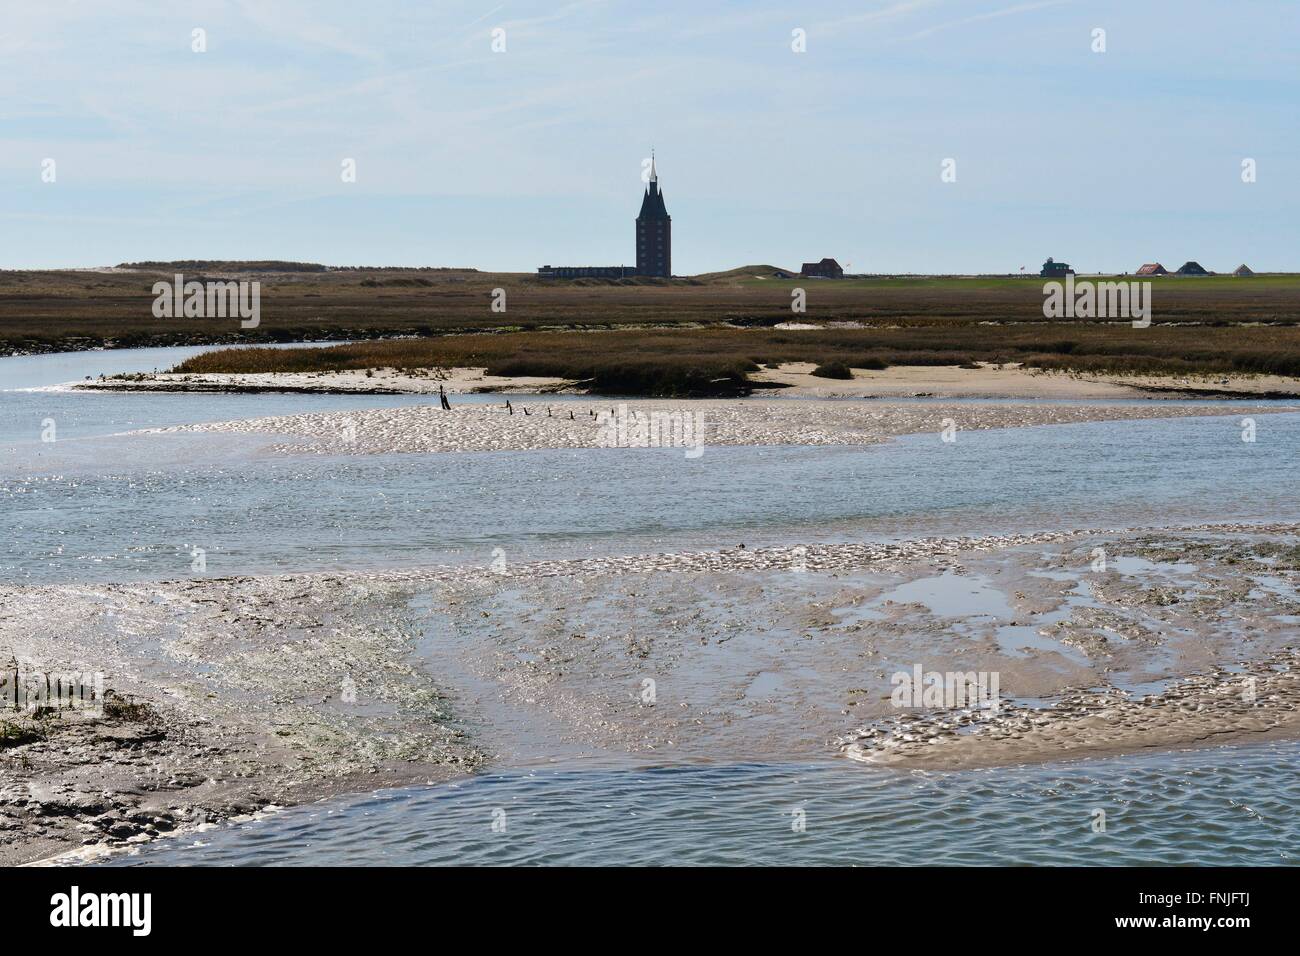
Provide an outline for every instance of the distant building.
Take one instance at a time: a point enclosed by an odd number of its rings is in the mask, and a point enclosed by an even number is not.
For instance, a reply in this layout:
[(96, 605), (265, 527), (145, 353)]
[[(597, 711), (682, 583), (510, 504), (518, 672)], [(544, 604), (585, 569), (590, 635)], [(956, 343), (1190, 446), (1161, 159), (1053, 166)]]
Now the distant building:
[(648, 276), (671, 277), (671, 217), (667, 214), (663, 196), (659, 188), (655, 162), (652, 156), (649, 180), (640, 212), (636, 220), (636, 257), (638, 274)]
[(1149, 276), (1166, 275), (1169, 273), (1162, 264), (1157, 262), (1144, 264), (1136, 271), (1136, 275), (1141, 276)]
[(641, 276), (671, 277), (671, 218), (667, 213), (662, 193), (659, 189), (656, 164), (652, 155), (649, 181), (636, 222), (636, 266), (542, 266), (537, 271), (538, 278), (548, 279), (578, 279), (583, 278), (618, 279)]
[(834, 258), (823, 258), (819, 263), (803, 263), (800, 274), (804, 278), (814, 277), (838, 279), (843, 277), (843, 269)]
[(1063, 277), (1074, 272), (1066, 262), (1056, 262), (1053, 258), (1049, 257), (1044, 263), (1040, 272), (1040, 276), (1045, 277)]
[(1192, 261), (1187, 261), (1176, 270), (1176, 274), (1185, 276), (1190, 275), (1196, 275), (1198, 276), (1209, 275), (1209, 272), (1202, 267), (1198, 262)]
[(587, 278), (606, 278), (617, 279), (635, 276), (637, 272), (636, 268), (623, 266), (558, 266), (544, 265), (537, 270), (538, 278), (557, 278), (564, 279)]
[(1233, 271), (1232, 275), (1238, 277), (1249, 277), (1254, 275), (1254, 273), (1247, 265), (1243, 263)]

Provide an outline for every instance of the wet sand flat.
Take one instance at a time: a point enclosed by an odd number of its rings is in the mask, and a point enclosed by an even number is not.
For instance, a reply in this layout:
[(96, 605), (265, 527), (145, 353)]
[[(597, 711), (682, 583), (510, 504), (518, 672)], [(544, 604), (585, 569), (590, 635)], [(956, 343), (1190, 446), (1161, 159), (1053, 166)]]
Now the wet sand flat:
[[(1032, 534), (636, 555), (487, 566), (191, 580), (125, 585), (0, 586), (0, 644), (28, 666), (102, 668), (109, 688), (145, 705), (143, 714), (95, 722), (47, 719), (41, 745), (1, 752), (0, 843), (9, 862), (79, 847), (108, 847), (327, 793), (446, 778), (478, 768), (561, 762), (799, 760), (835, 754), (897, 766), (964, 767), (1300, 734), (1300, 681), (1295, 681), (1299, 525), (1280, 524)], [(995, 671), (1006, 706), (991, 720), (948, 707), (899, 710), (891, 700), (892, 676), (917, 666), (940, 672)]]
[[(932, 432), (938, 437), (945, 430), (958, 442), (960, 431), (1088, 422), (1200, 416), (1251, 416), (1300, 410), (1300, 405), (1252, 408), (1218, 403), (1128, 405), (1028, 403), (858, 402), (807, 399), (778, 400), (688, 400), (570, 401), (547, 404), (544, 399), (487, 405), (460, 405), (447, 411), (433, 405), (345, 412), (311, 413), (156, 429), (149, 433), (218, 433), (299, 436), (301, 440), (274, 445), (275, 450), (289, 454), (354, 454), (417, 453), (651, 446), (674, 443), (654, 436), (674, 433), (693, 436), (682, 447), (694, 444), (702, 434), (702, 447), (793, 445), (824, 446), (869, 445), (902, 435)], [(608, 422), (627, 422), (621, 431), (612, 432)], [(656, 415), (663, 425), (651, 430)]]

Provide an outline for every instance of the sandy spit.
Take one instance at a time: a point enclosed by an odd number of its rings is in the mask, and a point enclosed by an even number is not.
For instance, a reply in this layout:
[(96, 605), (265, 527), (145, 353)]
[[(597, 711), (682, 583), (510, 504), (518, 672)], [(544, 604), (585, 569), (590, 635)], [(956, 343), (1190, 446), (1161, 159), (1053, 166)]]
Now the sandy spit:
[[(933, 432), (938, 440), (946, 427), (959, 443), (961, 431), (1089, 422), (1200, 416), (1242, 416), (1241, 406), (1208, 403), (1131, 405), (1071, 404), (1034, 402), (995, 404), (789, 400), (718, 399), (710, 400), (565, 401), (515, 400), (510, 404), (460, 405), (446, 411), (435, 405), (344, 412), (312, 413), (151, 429), (140, 433), (202, 432), (301, 436), (304, 441), (274, 445), (274, 450), (288, 454), (364, 454), (555, 449), (563, 448), (693, 446), (701, 434), (703, 447), (791, 445), (824, 446), (868, 445), (902, 435)], [(1251, 415), (1300, 410), (1298, 406), (1251, 409)], [(609, 422), (624, 421), (622, 430), (611, 429)]]
[(292, 373), (206, 373), (200, 374), (144, 373), (68, 383), (52, 387), (57, 390), (184, 392), (272, 392), (350, 394), (416, 394), (435, 395), (442, 391), (455, 395), (482, 392), (509, 394), (535, 394), (577, 391), (573, 383), (560, 378), (527, 376), (507, 377), (487, 375), (484, 368), (433, 368), (416, 374), (392, 369), (352, 370)]
[(1091, 399), (1221, 397), (1226, 398), (1274, 397), (1300, 397), (1300, 379), (1285, 376), (1232, 374), (1166, 375), (1128, 375), (1051, 371), (1027, 368), (1015, 362), (999, 366), (981, 362), (974, 368), (955, 366), (892, 366), (883, 370), (854, 369), (852, 380), (835, 380), (812, 376), (812, 363), (785, 363), (778, 369), (768, 369), (749, 375), (752, 380), (785, 386), (781, 394), (800, 397), (896, 397), (1055, 399)]
[(1168, 749), (1300, 735), (1300, 649), (1288, 649), (1230, 670), (1219, 667), (1180, 680), (1163, 692), (1133, 699), (1114, 689), (1072, 692), (1057, 698), (1048, 708), (1004, 704), (993, 717), (967, 708), (894, 719), (846, 736), (839, 742), (845, 755), (860, 762), (920, 769), (958, 769), (1119, 754), (1155, 747)]

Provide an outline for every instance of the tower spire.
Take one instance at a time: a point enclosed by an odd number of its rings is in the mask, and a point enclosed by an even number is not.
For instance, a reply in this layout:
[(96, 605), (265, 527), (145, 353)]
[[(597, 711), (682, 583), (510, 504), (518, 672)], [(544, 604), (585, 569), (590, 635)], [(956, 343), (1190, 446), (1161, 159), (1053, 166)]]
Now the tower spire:
[(671, 219), (666, 210), (663, 194), (659, 186), (655, 153), (652, 146), (651, 164), (639, 214), (636, 221), (637, 274), (644, 276), (671, 277)]

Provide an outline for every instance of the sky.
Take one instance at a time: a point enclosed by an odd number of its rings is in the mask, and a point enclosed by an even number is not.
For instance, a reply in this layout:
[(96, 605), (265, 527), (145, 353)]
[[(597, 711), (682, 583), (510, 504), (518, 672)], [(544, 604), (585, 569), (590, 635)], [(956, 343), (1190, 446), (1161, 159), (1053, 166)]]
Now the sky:
[(631, 265), (644, 159), (653, 151), (673, 226), (673, 271), (684, 276), (761, 262), (787, 268), (831, 255), (853, 273), (1010, 273), (1055, 257), (1083, 272), (1132, 271), (1152, 260), (1173, 268), (1192, 258), (1210, 269), (1300, 270), (1300, 2), (1264, 0), (872, 0), (868, 2), (556, 0), (552, 3), (292, 0), (5, 0), (0, 36), (0, 268), (94, 267), (150, 259), (282, 259), (332, 264), (471, 267), (494, 271), (533, 271), (538, 265)]

